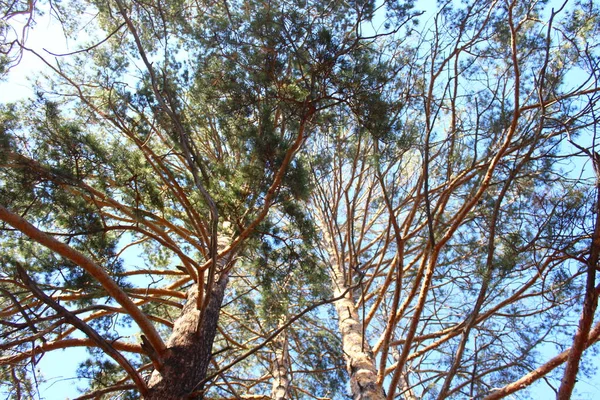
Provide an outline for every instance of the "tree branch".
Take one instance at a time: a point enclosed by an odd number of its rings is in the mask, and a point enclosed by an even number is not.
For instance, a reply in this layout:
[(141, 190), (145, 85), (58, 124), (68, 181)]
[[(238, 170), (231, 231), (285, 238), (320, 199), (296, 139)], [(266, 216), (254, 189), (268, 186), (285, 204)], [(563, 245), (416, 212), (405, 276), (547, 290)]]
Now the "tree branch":
[[(553, 370), (562, 364), (567, 360), (572, 349), (570, 347), (568, 350), (564, 351), (533, 371), (518, 380), (503, 387), (502, 388), (492, 389), (492, 393), (485, 397), (483, 400), (493, 400), (500, 399), (525, 388), (546, 375)], [(584, 346), (586, 350), (600, 339), (600, 323), (597, 323), (588, 336)]]
[(0, 205), (0, 219), (12, 226), (30, 238), (65, 258), (66, 258), (78, 265), (95, 278), (100, 285), (106, 290), (111, 297), (124, 308), (148, 338), (159, 355), (161, 355), (166, 349), (165, 345), (154, 326), (148, 318), (134, 303), (129, 297), (106, 272), (106, 271), (89, 258), (83, 254), (64, 243), (57, 240), (41, 231), (23, 218)]
[(92, 328), (72, 313), (52, 299), (41, 290), (29, 276), (25, 270), (21, 265), (16, 264), (17, 273), (22, 281), (31, 291), (33, 295), (52, 308), (68, 322), (72, 325), (78, 328), (82, 332), (109, 356), (115, 360), (126, 372), (134, 382), (141, 395), (145, 397), (148, 393), (147, 387), (142, 378), (125, 357), (117, 351)]

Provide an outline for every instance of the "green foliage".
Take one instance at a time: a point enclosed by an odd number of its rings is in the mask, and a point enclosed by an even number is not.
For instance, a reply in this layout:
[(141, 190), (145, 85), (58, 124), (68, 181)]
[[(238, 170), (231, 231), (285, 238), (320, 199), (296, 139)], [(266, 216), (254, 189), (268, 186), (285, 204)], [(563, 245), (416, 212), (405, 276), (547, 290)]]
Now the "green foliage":
[[(119, 380), (121, 371), (119, 366), (113, 362), (100, 359), (87, 359), (78, 366), (77, 372), (77, 376), (89, 382), (91, 388), (102, 388), (110, 386), (114, 384)], [(86, 391), (90, 389), (86, 388), (81, 391)]]
[[(593, 1), (581, 0), (553, 15), (550, 2), (441, 2), (425, 27), (418, 28), (414, 2), (359, 0), (275, 2), (253, 0), (209, 1), (117, 1), (52, 2), (52, 15), (61, 16), (65, 35), (87, 38), (73, 41), (83, 50), (48, 62), (55, 71), (36, 85), (36, 98), (0, 108), (0, 204), (64, 245), (94, 261), (154, 322), (165, 339), (182, 308), (183, 294), (192, 284), (186, 271), (207, 271), (215, 222), (220, 240), (237, 245), (214, 344), (211, 372), (247, 356), (207, 384), (208, 396), (233, 398), (247, 392), (267, 394), (276, 345), (263, 342), (277, 328), (316, 303), (333, 297), (334, 267), (351, 284), (367, 345), (388, 345), (376, 349), (377, 364), (386, 363), (385, 387), (393, 379), (389, 367), (405, 354), (400, 369), (415, 398), (447, 397), (478, 398), (536, 368), (544, 357), (539, 351), (547, 342), (569, 343), (583, 267), (591, 245), (595, 191), (592, 181), (573, 174), (583, 156), (596, 153), (597, 99), (599, 8)], [(29, 351), (30, 345), (73, 337), (62, 319), (29, 295), (16, 273), (15, 264), (23, 265), (41, 289), (75, 312), (106, 339), (122, 341), (138, 332), (129, 315), (121, 314), (100, 283), (78, 265), (6, 223), (0, 226), (0, 287), (15, 298), (2, 294), (0, 338), (9, 344), (9, 356)], [(309, 395), (341, 399), (345, 394), (344, 355), (332, 304), (308, 312), (281, 333), (289, 345), (294, 399)], [(12, 7), (36, 19), (46, 3), (39, 0), (29, 12), (24, 1), (0, 5), (0, 78), (13, 66), (21, 48), (11, 48), (7, 36)], [(125, 378), (123, 372), (96, 349), (78, 370), (79, 378), (91, 380), (88, 390), (110, 387)], [(25, 362), (0, 369), (0, 382), (7, 397), (32, 392), (30, 365)], [(126, 355), (133, 364), (150, 363), (146, 357)], [(452, 393), (442, 393), (446, 378)]]
[(333, 397), (340, 392), (339, 388), (344, 386), (346, 378), (343, 364), (344, 362), (339, 353), (341, 346), (340, 338), (332, 335), (330, 331), (309, 329), (310, 330), (298, 331), (298, 335), (294, 339), (303, 347), (299, 347), (302, 351), (297, 355), (299, 363), (312, 366), (315, 370), (320, 372), (316, 374), (307, 376), (304, 380), (307, 388), (314, 394), (318, 396), (324, 397), (328, 396)]
[(37, 397), (37, 392), (35, 384), (30, 378), (31, 374), (27, 371), (27, 367), (19, 366), (8, 366), (4, 365), (0, 367), (0, 392), (6, 400), (18, 400), (25, 397), (33, 399)]

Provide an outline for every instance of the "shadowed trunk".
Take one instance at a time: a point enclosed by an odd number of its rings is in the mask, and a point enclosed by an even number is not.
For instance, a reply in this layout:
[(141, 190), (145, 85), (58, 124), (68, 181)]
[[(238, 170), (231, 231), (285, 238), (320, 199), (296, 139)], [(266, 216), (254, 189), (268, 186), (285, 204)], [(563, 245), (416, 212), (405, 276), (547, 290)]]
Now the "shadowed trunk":
[[(290, 365), (289, 360), (287, 333), (284, 331), (276, 338), (273, 344), (274, 347), (275, 359), (272, 365), (273, 373), (273, 381), (271, 398), (274, 400), (285, 400), (290, 399), (289, 389), (291, 382), (290, 383), (289, 369)], [(280, 322), (279, 327), (283, 326), (284, 322), (283, 318)]]
[(211, 359), (213, 341), (216, 334), (217, 326), (220, 310), (229, 277), (225, 274), (220, 276), (218, 280), (213, 287), (200, 329), (196, 332), (200, 312), (197, 308), (198, 285), (194, 285), (187, 291), (187, 299), (180, 316), (175, 322), (172, 333), (167, 344), (167, 349), (162, 370), (154, 371), (148, 383), (150, 393), (149, 400), (172, 400), (202, 398), (202, 396), (189, 397), (190, 393), (203, 389), (197, 384), (204, 379)]
[[(223, 300), (229, 277), (227, 272), (235, 260), (234, 254), (230, 254), (217, 260), (216, 271), (221, 271), (211, 288), (204, 298), (207, 302), (203, 317), (199, 324), (199, 320), (201, 312), (198, 308), (198, 285), (194, 284), (188, 289), (186, 301), (180, 315), (174, 324), (173, 330), (167, 344), (167, 350), (163, 358), (162, 368), (153, 372), (148, 383), (149, 393), (148, 400), (203, 399), (201, 381), (206, 377), (212, 354), (212, 348), (217, 329), (217, 325)], [(223, 250), (232, 240), (226, 236), (220, 236), (219, 241), (219, 249)]]

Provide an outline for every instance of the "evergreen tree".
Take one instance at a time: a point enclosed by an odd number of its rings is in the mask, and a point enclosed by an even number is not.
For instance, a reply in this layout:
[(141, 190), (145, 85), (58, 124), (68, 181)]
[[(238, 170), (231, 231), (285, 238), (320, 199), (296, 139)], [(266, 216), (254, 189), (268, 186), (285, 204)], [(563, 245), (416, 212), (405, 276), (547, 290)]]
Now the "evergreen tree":
[[(600, 339), (600, 328), (594, 321), (599, 292), (596, 281), (599, 247), (600, 160), (596, 151), (600, 9), (590, 0), (552, 6), (546, 2), (442, 2), (424, 14), (409, 1), (242, 1), (84, 1), (62, 2), (2, 2), (0, 74), (10, 77), (24, 51), (45, 61), (48, 76), (36, 85), (36, 98), (0, 107), (0, 338), (0, 385), (8, 398), (36, 397), (35, 365), (46, 352), (77, 346), (88, 347), (89, 358), (80, 364), (79, 375), (91, 382), (81, 398), (214, 399), (290, 399), (501, 398), (546, 377), (562, 399), (570, 398), (587, 348)], [(58, 20), (81, 49), (65, 55), (30, 50), (26, 33), (45, 14)], [(129, 266), (126, 254), (140, 252), (139, 265)], [(557, 345), (558, 355), (547, 360), (550, 345)]]

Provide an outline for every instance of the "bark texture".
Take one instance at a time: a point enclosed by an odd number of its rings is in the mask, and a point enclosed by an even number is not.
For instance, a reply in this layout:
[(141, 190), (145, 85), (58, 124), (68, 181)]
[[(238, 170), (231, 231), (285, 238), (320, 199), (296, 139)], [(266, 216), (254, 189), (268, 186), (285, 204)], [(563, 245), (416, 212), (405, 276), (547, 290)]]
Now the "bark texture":
[(220, 277), (213, 287), (200, 329), (197, 333), (198, 320), (200, 312), (197, 308), (198, 285), (194, 285), (188, 290), (186, 302), (179, 318), (175, 321), (172, 333), (167, 344), (167, 350), (163, 360), (163, 366), (160, 371), (155, 370), (148, 383), (150, 394), (148, 400), (173, 400), (201, 398), (203, 396), (196, 396), (190, 397), (190, 393), (200, 390), (198, 383), (205, 378), (211, 358), (213, 341), (216, 334), (217, 324), (221, 306), (228, 280), (227, 274)]
[[(198, 301), (199, 289), (197, 284), (192, 285), (187, 293), (187, 299), (179, 317), (174, 323), (173, 330), (167, 344), (167, 350), (163, 358), (163, 364), (160, 370), (155, 370), (151, 376), (148, 385), (150, 394), (147, 400), (164, 400), (203, 399), (202, 388), (199, 384), (206, 376), (211, 359), (213, 342), (217, 331), (217, 325), (223, 300), (229, 277), (227, 273), (222, 272), (212, 286), (211, 292), (206, 294), (204, 298), (207, 302), (202, 319), (199, 324), (200, 312), (198, 308)], [(227, 270), (227, 266), (234, 261), (234, 256), (232, 254), (217, 260), (217, 271)], [(224, 249), (230, 242), (230, 237), (219, 237), (219, 248)]]
[[(278, 336), (274, 342), (275, 359), (272, 366), (273, 380), (271, 399), (276, 400), (286, 400), (290, 399), (289, 391), (291, 382), (289, 375), (289, 368), (290, 364), (289, 362), (288, 343), (285, 331)], [(281, 321), (280, 326), (285, 322)]]
[(345, 295), (334, 303), (339, 319), (339, 329), (342, 336), (343, 349), (345, 358), (347, 363), (347, 369), (350, 376), (350, 382), (353, 398), (355, 400), (385, 400), (385, 394), (381, 386), (377, 384), (377, 372), (374, 358), (371, 347), (363, 336), (362, 324), (359, 319), (358, 312), (352, 297), (352, 291), (345, 285), (343, 274), (334, 265), (332, 275), (335, 285), (335, 297)]

